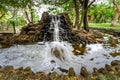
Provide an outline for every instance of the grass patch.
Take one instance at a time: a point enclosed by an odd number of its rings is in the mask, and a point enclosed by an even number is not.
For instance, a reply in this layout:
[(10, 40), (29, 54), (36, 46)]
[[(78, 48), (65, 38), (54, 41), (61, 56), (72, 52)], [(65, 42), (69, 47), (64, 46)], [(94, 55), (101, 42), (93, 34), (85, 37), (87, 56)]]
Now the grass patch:
[(89, 23), (89, 26), (93, 28), (100, 28), (111, 29), (115, 29), (120, 30), (120, 24), (115, 25), (117, 26), (111, 27), (111, 25), (110, 27), (111, 23), (100, 23), (102, 24), (98, 23)]

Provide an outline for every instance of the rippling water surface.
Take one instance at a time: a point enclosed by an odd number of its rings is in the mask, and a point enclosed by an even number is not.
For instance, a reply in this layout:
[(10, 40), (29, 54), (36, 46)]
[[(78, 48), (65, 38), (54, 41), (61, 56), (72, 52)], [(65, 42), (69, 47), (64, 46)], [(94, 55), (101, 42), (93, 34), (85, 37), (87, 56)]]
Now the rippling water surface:
[(52, 42), (47, 42), (43, 45), (39, 45), (39, 43), (34, 44), (30, 45), (15, 45), (9, 48), (4, 49), (0, 49), (0, 65), (4, 66), (2, 67), (9, 65), (13, 65), (15, 68), (24, 67), (24, 68), (30, 66), (33, 71), (33, 72), (37, 72), (41, 71), (47, 73), (54, 71), (55, 71), (61, 74), (61, 73), (66, 74), (60, 70), (64, 69), (68, 70), (71, 67), (73, 67), (76, 73), (79, 74), (81, 67), (84, 66), (86, 67), (88, 71), (92, 72), (92, 71), (94, 67), (99, 68), (104, 67), (105, 64), (110, 64), (111, 61), (116, 60), (120, 60), (120, 56), (114, 56), (114, 57), (109, 53), (118, 52), (119, 54), (120, 50), (120, 45), (116, 45), (118, 46), (116, 48), (108, 46), (108, 45), (106, 46), (102, 44), (94, 44), (86, 45), (86, 49), (85, 50), (84, 55), (74, 55), (73, 50), (74, 50), (71, 44), (66, 42), (59, 42), (56, 41)]

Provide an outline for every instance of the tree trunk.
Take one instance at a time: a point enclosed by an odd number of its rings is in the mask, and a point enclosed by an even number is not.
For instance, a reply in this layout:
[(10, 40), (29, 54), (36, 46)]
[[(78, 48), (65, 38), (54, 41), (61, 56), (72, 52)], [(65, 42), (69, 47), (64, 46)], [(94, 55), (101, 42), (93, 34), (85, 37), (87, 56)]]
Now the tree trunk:
[(79, 22), (79, 1), (78, 0), (74, 0), (75, 12), (75, 29), (76, 27), (78, 31), (80, 29)]
[(24, 15), (27, 23), (30, 23), (31, 21), (29, 17), (28, 13), (25, 9), (24, 11), (25, 15)]
[(95, 1), (96, 0), (92, 0), (93, 1), (89, 2), (90, 0), (79, 0), (80, 3), (83, 7), (83, 24), (84, 30), (89, 31), (87, 18), (87, 13), (88, 9)]
[(120, 14), (119, 12), (116, 12), (112, 22), (111, 26), (115, 26), (117, 22), (118, 18)]
[(83, 13), (82, 11), (81, 21), (80, 19), (79, 26), (81, 27), (83, 20)]
[(87, 9), (85, 10), (83, 10), (83, 14), (84, 12), (83, 17), (83, 24), (84, 30), (89, 31), (87, 18)]
[(115, 26), (119, 17), (120, 13), (120, 7), (115, 0), (113, 0), (113, 4), (116, 12), (115, 13), (113, 20), (111, 24), (111, 26)]
[(1, 20), (2, 18), (5, 14), (5, 13), (1, 15), (0, 18)]
[(32, 9), (31, 11), (31, 22), (35, 21), (33, 19), (33, 13), (34, 13)]
[(30, 2), (28, 6), (30, 13), (30, 21), (33, 22), (34, 21), (33, 19), (34, 15), (33, 17), (34, 11), (32, 7), (32, 4)]
[(101, 14), (99, 18), (99, 23), (102, 23), (103, 21), (103, 16)]

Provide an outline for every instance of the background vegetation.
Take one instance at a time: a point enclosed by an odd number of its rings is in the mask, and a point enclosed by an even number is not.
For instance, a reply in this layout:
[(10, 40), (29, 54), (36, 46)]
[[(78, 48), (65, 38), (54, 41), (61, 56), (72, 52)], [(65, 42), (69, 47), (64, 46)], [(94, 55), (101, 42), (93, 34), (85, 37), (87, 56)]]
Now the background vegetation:
[[(116, 29), (120, 29), (119, 27), (120, 25), (120, 0), (110, 0), (106, 1), (102, 0), (0, 0), (0, 31), (7, 30), (9, 30), (12, 26), (11, 21), (14, 21), (16, 27), (19, 28), (22, 26), (32, 22), (32, 23), (36, 23), (40, 18), (43, 11), (46, 11), (52, 14), (58, 14), (62, 12), (68, 13), (69, 16), (74, 26), (74, 28), (79, 30), (82, 26), (87, 31), (89, 31), (89, 27), (101, 27), (110, 28), (114, 26), (118, 28), (114, 28)], [(47, 5), (47, 9), (46, 7)]]

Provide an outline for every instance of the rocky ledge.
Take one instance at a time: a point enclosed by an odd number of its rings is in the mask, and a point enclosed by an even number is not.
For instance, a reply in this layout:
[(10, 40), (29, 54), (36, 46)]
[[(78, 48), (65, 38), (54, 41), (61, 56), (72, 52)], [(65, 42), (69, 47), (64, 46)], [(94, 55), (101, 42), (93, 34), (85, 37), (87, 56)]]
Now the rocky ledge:
[(0, 80), (120, 80), (120, 61), (115, 60), (117, 61), (113, 61), (112, 60), (111, 65), (106, 64), (105, 67), (105, 68), (96, 69), (96, 68), (93, 69), (93, 73), (91, 73), (88, 71), (87, 71), (85, 67), (82, 67), (81, 70), (80, 75), (76, 75), (73, 68), (69, 68), (68, 73), (67, 75), (57, 74), (59, 73), (54, 72), (47, 74), (43, 73), (45, 72), (40, 72), (34, 73), (32, 72), (30, 67), (28, 67), (24, 69), (23, 68), (23, 67), (16, 69), (15, 70), (12, 66), (0, 67)]
[[(51, 31), (49, 30), (51, 19), (51, 15), (50, 15), (46, 12), (45, 11), (42, 15), (42, 17), (40, 21), (37, 22), (39, 23), (30, 23), (25, 26), (23, 26), (20, 33), (18, 34), (11, 34), (3, 33), (5, 34), (0, 34), (0, 47), (9, 47), (13, 45), (14, 44), (29, 44), (34, 43), (40, 41), (52, 41), (53, 39), (54, 38), (50, 35), (53, 35), (53, 31)], [(101, 40), (102, 36), (100, 32), (90, 30), (90, 32), (87, 32), (83, 30), (78, 30), (80, 31), (72, 29), (72, 23), (71, 23), (69, 18), (67, 14), (65, 13), (59, 14), (60, 16), (61, 22), (60, 27), (65, 31), (61, 32), (60, 33), (60, 39), (64, 40), (62, 41), (67, 41), (73, 44), (76, 43), (74, 44), (79, 43), (77, 44), (82, 43), (86, 43), (84, 42), (91, 43), (102, 42)]]

